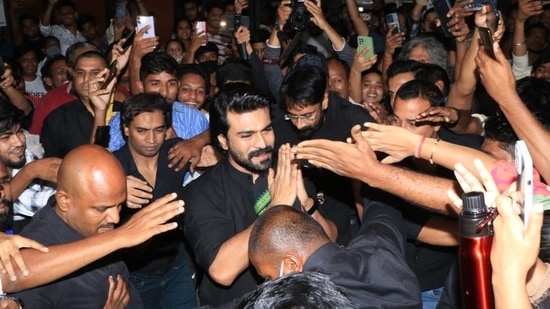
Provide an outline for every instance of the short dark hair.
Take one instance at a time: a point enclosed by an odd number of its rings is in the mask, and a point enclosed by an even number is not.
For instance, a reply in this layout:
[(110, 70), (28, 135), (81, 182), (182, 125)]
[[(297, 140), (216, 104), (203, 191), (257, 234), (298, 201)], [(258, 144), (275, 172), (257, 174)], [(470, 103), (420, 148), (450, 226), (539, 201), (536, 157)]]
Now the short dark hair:
[(65, 53), (66, 58), (67, 62), (67, 66), (74, 69), (75, 67), (78, 55), (76, 55), (76, 51), (80, 49), (87, 48), (91, 49), (92, 50), (98, 51), (97, 47), (91, 43), (87, 42), (77, 42), (68, 47)]
[(182, 47), (182, 52), (184, 52), (186, 51), (185, 46), (180, 40), (173, 38), (175, 39), (170, 39), (164, 44), (164, 48), (165, 52), (169, 52), (167, 50), (169, 44), (175, 42), (180, 45), (181, 49)]
[(501, 116), (492, 116), (487, 119), (484, 125), (484, 131), (486, 139), (490, 139), (498, 142), (500, 148), (504, 150), (508, 153), (513, 157), (515, 157), (515, 142), (519, 139), (508, 121), (505, 117)]
[(349, 79), (350, 73), (350, 67), (348, 63), (341, 59), (337, 57), (331, 57), (326, 60), (327, 64), (331, 62), (334, 62), (338, 64), (344, 68), (345, 74), (346, 79)]
[(415, 79), (420, 79), (428, 81), (434, 83), (434, 84), (439, 81), (443, 82), (443, 89), (442, 91), (444, 96), (446, 96), (450, 93), (451, 82), (447, 73), (444, 68), (436, 64), (430, 63), (424, 63), (425, 68), (417, 71), (415, 75)]
[(97, 26), (97, 23), (95, 17), (91, 15), (80, 15), (77, 21), (77, 29), (81, 32), (85, 24), (91, 23)]
[(69, 0), (61, 0), (55, 4), (55, 9), (59, 10), (64, 7), (70, 7), (74, 10), (76, 11), (76, 4), (73, 2)]
[(328, 85), (327, 75), (319, 68), (315, 67), (301, 67), (295, 69), (288, 73), (282, 83), (281, 90), (281, 97), (285, 102), (287, 108), (308, 106), (321, 103), (325, 95)]
[(27, 20), (31, 20), (34, 23), (38, 25), (40, 21), (38, 17), (34, 16), (35, 15), (24, 14), (19, 17), (19, 24), (21, 28), (23, 25), (23, 21)]
[(19, 62), (20, 58), (30, 52), (34, 53), (35, 56), (38, 62), (40, 60), (42, 53), (35, 48), (35, 47), (30, 44), (22, 44), (16, 49), (15, 53), (17, 62)]
[(411, 73), (415, 74), (419, 70), (426, 68), (425, 64), (415, 60), (410, 60), (407, 59), (403, 60), (397, 60), (391, 63), (387, 70), (387, 78), (389, 79), (394, 77), (399, 74), (406, 73)]
[(199, 47), (196, 51), (194, 55), (194, 58), (197, 62), (201, 55), (209, 52), (213, 52), (217, 54), (215, 55), (219, 55), (219, 50), (216, 44), (212, 42), (207, 42), (206, 45)]
[(210, 79), (206, 72), (204, 71), (201, 65), (197, 64), (193, 63), (195, 64), (180, 64), (177, 69), (177, 76), (178, 80), (182, 80), (180, 79), (185, 75), (190, 74), (194, 74), (199, 76), (204, 80), (205, 86), (205, 91), (208, 96), (208, 94), (211, 86), (210, 81)]
[(209, 13), (210, 12), (214, 9), (217, 8), (222, 9), (220, 10), (224, 11), (224, 5), (217, 1), (210, 1), (209, 3), (204, 6), (204, 8), (205, 12)]
[(52, 73), (51, 69), (54, 62), (62, 60), (66, 62), (66, 59), (64, 55), (58, 54), (59, 55), (55, 55), (54, 57), (47, 60), (46, 61), (41, 69), (41, 76), (44, 77), (52, 77)]
[(399, 98), (403, 100), (408, 100), (412, 99), (421, 98), (429, 101), (431, 107), (443, 106), (445, 104), (443, 95), (437, 86), (431, 82), (420, 80), (415, 79), (407, 82), (402, 85), (399, 89), (396, 94), (396, 98)]
[(88, 51), (83, 53), (77, 57), (75, 63), (75, 68), (76, 66), (76, 65), (81, 59), (86, 58), (93, 58), (101, 60), (105, 67), (109, 66), (108, 65), (108, 62), (106, 58), (103, 54), (98, 51)]
[(154, 52), (145, 55), (141, 60), (141, 65), (139, 75), (141, 81), (144, 81), (147, 76), (153, 74), (160, 74), (164, 72), (176, 76), (176, 72), (178, 65), (177, 61), (173, 57), (168, 54), (164, 52)]
[(9, 101), (5, 99), (0, 99), (0, 134), (6, 133), (12, 129), (18, 124), (20, 124), (24, 116), (23, 112), (17, 108)]
[[(270, 104), (272, 103), (270, 99), (259, 92), (253, 87), (244, 83), (230, 83), (224, 87), (220, 93), (215, 97), (213, 99), (210, 111), (210, 128), (212, 141), (218, 141), (217, 137), (219, 134), (226, 136), (229, 129), (229, 124), (227, 118), (228, 112), (243, 114), (265, 108), (269, 108)], [(217, 147), (221, 146), (217, 143), (216, 142)]]
[(229, 81), (238, 81), (245, 82), (243, 81), (252, 82), (252, 73), (249, 61), (230, 61), (225, 63), (217, 69), (216, 74), (216, 83), (218, 87), (222, 87)]
[(544, 31), (545, 37), (546, 35), (545, 42), (549, 41), (548, 40), (549, 32), (547, 28), (541, 23), (535, 23), (530, 25), (525, 28), (525, 37), (528, 37), (533, 29), (541, 29)]
[(266, 308), (275, 309), (280, 309), (293, 308), (298, 309), (321, 308), (335, 308), (344, 309), (357, 308), (339, 288), (331, 281), (329, 277), (323, 274), (315, 272), (309, 273), (292, 273), (274, 280), (268, 281), (257, 287), (255, 291), (245, 296), (236, 308), (243, 309), (262, 309)]
[(123, 102), (120, 114), (121, 116), (121, 130), (123, 131), (124, 127), (128, 127), (135, 117), (143, 113), (148, 113), (156, 111), (161, 111), (164, 117), (166, 128), (172, 127), (172, 107), (161, 94), (155, 93), (141, 93), (129, 97)]

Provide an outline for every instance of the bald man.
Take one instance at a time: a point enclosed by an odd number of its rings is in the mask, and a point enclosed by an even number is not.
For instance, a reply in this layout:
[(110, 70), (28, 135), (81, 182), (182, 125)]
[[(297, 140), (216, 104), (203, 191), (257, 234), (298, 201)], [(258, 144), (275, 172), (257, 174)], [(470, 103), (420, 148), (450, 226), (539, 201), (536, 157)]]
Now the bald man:
[[(54, 249), (60, 249), (56, 245), (90, 239), (89, 243), (79, 246), (73, 245), (65, 251), (67, 262), (75, 269), (62, 268), (57, 270), (55, 263), (50, 264), (50, 268), (36, 268), (45, 272), (61, 272), (61, 280), (12, 295), (22, 299), (29, 308), (101, 308), (105, 306), (116, 306), (132, 308), (142, 308), (141, 299), (133, 287), (126, 284), (129, 273), (125, 265), (116, 254), (111, 254), (85, 267), (80, 268), (92, 261), (73, 250), (85, 251), (97, 245), (97, 249), (104, 255), (121, 248), (138, 244), (149, 238), (154, 234), (174, 228), (174, 224), (163, 225), (152, 216), (158, 216), (162, 210), (170, 213), (163, 217), (162, 222), (183, 211), (180, 203), (167, 203), (175, 197), (171, 196), (163, 198), (150, 210), (139, 212), (127, 223), (118, 229), (114, 230), (115, 225), (119, 222), (120, 207), (126, 198), (126, 179), (125, 174), (117, 159), (101, 146), (85, 145), (75, 149), (68, 154), (60, 167), (58, 178), (58, 190), (54, 198), (49, 200), (49, 207), (45, 207), (36, 214), (31, 222), (22, 232), (22, 236), (28, 237)], [(101, 244), (98, 237), (103, 234), (110, 234), (108, 238), (104, 237), (100, 241), (114, 243), (109, 247)], [(139, 240), (122, 245), (121, 236), (127, 241), (136, 235)], [(88, 260), (86, 262), (68, 262), (76, 259)], [(158, 222), (146, 224), (145, 220)], [(32, 265), (30, 272), (35, 273)], [(43, 259), (50, 258), (44, 254)]]
[(420, 288), (416, 278), (406, 262), (404, 249), (405, 237), (405, 226), (399, 212), (391, 207), (377, 202), (370, 202), (365, 207), (363, 222), (358, 235), (344, 249), (329, 239), (320, 225), (308, 215), (289, 207), (279, 206), (269, 209), (257, 219), (250, 236), (249, 247), (249, 258), (260, 276), (269, 279), (275, 279), (283, 275), (294, 272), (317, 272), (327, 275), (357, 307), (388, 308), (421, 308)]

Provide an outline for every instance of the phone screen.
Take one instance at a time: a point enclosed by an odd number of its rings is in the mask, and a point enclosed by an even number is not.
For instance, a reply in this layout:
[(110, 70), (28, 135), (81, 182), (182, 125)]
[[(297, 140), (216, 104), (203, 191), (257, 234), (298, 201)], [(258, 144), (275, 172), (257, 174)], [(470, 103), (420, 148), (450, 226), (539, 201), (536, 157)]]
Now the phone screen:
[(125, 2), (121, 1), (117, 1), (115, 5), (115, 19), (120, 20), (124, 19), (127, 13), (126, 9), (126, 5)]
[(533, 164), (531, 156), (524, 141), (520, 140), (516, 142), (515, 151), (515, 163), (518, 175), (516, 182), (518, 191), (521, 192), (521, 199), (520, 203), (522, 217), (524, 222), (524, 226), (527, 227), (527, 224), (533, 203)]
[(400, 29), (399, 17), (397, 13), (388, 13), (390, 14), (386, 14), (385, 19), (386, 17), (386, 22), (388, 30), (393, 26), (395, 26), (395, 29), (393, 30), (393, 34), (400, 33), (402, 32), (401, 27)]

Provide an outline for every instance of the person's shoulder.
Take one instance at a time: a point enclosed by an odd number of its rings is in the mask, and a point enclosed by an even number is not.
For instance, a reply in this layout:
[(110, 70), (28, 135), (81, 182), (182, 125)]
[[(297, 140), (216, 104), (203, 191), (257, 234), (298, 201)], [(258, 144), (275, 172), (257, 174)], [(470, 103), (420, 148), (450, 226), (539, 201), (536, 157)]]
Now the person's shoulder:
[(210, 192), (217, 192), (217, 191), (223, 183), (228, 181), (226, 176), (227, 170), (225, 165), (227, 160), (222, 160), (212, 167), (209, 168), (205, 173), (182, 188), (181, 191), (185, 196), (193, 196), (203, 194), (207, 194)]

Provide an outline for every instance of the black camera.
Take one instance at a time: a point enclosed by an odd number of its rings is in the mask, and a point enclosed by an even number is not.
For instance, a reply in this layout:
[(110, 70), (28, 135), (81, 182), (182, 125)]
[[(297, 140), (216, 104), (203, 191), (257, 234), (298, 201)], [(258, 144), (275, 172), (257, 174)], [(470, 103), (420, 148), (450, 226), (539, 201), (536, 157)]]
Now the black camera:
[(308, 0), (293, 0), (291, 4), (292, 10), (288, 20), (288, 24), (291, 29), (298, 31), (304, 31), (308, 27), (310, 23), (310, 19), (312, 16), (305, 6), (304, 2)]

